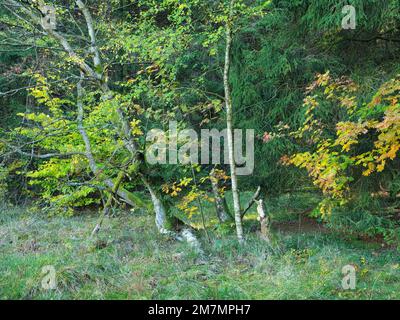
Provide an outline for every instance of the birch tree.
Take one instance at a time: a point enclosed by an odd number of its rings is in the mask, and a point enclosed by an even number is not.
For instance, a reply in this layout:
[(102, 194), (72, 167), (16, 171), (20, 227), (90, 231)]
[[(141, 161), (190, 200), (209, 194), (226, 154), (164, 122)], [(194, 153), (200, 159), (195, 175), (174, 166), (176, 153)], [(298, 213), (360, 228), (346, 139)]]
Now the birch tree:
[(237, 236), (239, 243), (243, 243), (244, 241), (241, 212), (240, 197), (238, 187), (238, 183), (236, 171), (236, 165), (234, 155), (234, 147), (233, 124), (233, 110), (231, 93), (229, 81), (229, 74), (231, 62), (230, 58), (232, 45), (232, 30), (233, 18), (234, 0), (230, 0), (228, 16), (226, 22), (226, 37), (225, 56), (224, 73), (223, 77), (225, 97), (227, 133), (227, 137), (229, 153), (229, 160), (232, 189), (234, 212), (234, 216)]

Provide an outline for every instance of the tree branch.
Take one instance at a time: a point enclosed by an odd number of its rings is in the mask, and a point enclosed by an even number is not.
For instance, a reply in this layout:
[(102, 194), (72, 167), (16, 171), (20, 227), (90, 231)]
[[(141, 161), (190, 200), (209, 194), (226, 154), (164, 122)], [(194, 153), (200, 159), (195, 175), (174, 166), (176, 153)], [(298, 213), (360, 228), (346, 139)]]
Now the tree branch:
[(400, 39), (395, 39), (387, 38), (383, 36), (379, 35), (372, 37), (368, 39), (362, 39), (348, 38), (345, 40), (349, 41), (360, 42), (364, 42), (366, 43), (371, 42), (377, 40), (379, 40), (391, 42), (400, 42)]
[[(93, 20), (91, 15), (85, 4), (80, 0), (75, 1), (82, 12), (85, 18), (89, 35), (89, 36), (91, 40), (91, 50), (94, 55), (93, 60), (94, 65), (96, 69), (101, 65), (100, 53), (97, 46), (96, 41), (95, 31), (93, 25)], [(99, 74), (100, 78), (103, 75)]]
[(12, 149), (13, 149), (14, 153), (17, 153), (21, 155), (33, 158), (43, 159), (56, 158), (67, 158), (76, 155), (81, 155), (85, 156), (87, 155), (83, 152), (77, 152), (57, 153), (37, 154), (36, 154), (23, 151), (19, 148), (18, 147), (7, 144), (6, 145)]
[[(51, 29), (45, 29), (41, 23), (41, 18), (29, 10), (24, 6), (20, 3), (14, 0), (5, 0), (5, 4), (13, 6), (16, 8), (20, 9), (31, 18), (36, 25), (41, 25), (43, 31), (57, 40), (72, 59), (74, 63), (76, 63), (79, 67), (82, 70), (89, 76), (97, 80), (101, 80), (101, 76), (100, 76), (75, 52), (70, 44), (65, 37), (56, 31)], [(19, 18), (24, 20), (23, 18), (19, 17)]]
[(259, 185), (255, 193), (246, 206), (241, 215), (242, 219), (244, 217), (247, 212), (253, 205), (257, 200), (260, 194), (261, 188)]

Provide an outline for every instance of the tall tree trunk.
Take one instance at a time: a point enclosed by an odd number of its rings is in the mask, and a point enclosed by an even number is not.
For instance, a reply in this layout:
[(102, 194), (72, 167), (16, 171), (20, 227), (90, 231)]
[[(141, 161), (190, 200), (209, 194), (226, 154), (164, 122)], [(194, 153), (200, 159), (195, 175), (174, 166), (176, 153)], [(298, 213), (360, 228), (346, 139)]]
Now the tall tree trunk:
[(233, 112), (230, 88), (229, 84), (230, 58), (232, 43), (232, 29), (233, 7), (234, 1), (231, 0), (229, 17), (228, 17), (226, 25), (226, 42), (225, 55), (224, 78), (224, 85), (225, 97), (226, 111), (227, 133), (231, 179), (235, 221), (237, 236), (239, 243), (244, 243), (242, 222), (240, 200), (238, 188), (235, 159), (234, 157), (233, 124)]

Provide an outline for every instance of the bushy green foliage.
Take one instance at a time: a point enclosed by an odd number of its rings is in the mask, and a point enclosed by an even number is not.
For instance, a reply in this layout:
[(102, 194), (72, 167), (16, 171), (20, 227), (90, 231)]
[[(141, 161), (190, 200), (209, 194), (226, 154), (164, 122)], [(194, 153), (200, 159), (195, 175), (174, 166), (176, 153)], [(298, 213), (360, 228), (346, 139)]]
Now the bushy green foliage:
[[(125, 1), (114, 0), (111, 7), (106, 1), (87, 1), (93, 15), (98, 44), (101, 51), (102, 65), (97, 67), (109, 84), (114, 95), (112, 99), (104, 101), (101, 93), (92, 80), (85, 79), (84, 112), (83, 125), (87, 131), (100, 174), (93, 174), (85, 155), (85, 145), (78, 131), (76, 88), (79, 72), (73, 60), (52, 37), (39, 32), (1, 7), (1, 22), (8, 27), (0, 30), (1, 49), (0, 70), (1, 105), (0, 114), (2, 150), (1, 188), (11, 194), (16, 194), (50, 204), (54, 212), (68, 212), (100, 203), (105, 177), (115, 178), (129, 154), (124, 148), (115, 108), (119, 106), (126, 115), (141, 153), (147, 148), (143, 137), (152, 128), (166, 128), (170, 120), (177, 120), (180, 128), (225, 128), (222, 74), (224, 55), (224, 26), (228, 1), (157, 1), (153, 0)], [(256, 159), (254, 175), (241, 178), (242, 189), (250, 190), (261, 184), (266, 194), (281, 194), (301, 189), (312, 190), (313, 186), (303, 170), (282, 165), (282, 156), (315, 151), (312, 144), (296, 141), (286, 134), (302, 127), (307, 118), (306, 108), (303, 104), (307, 89), (317, 73), (323, 74), (329, 69), (334, 80), (346, 76), (358, 84), (357, 100), (359, 107), (356, 115), (343, 114), (336, 102), (322, 101), (315, 116), (325, 124), (335, 125), (340, 121), (350, 121), (354, 126), (341, 128), (352, 130), (359, 121), (381, 120), (390, 105), (377, 105), (371, 109), (363, 103), (371, 102), (381, 85), (399, 74), (399, 29), (400, 5), (397, 0), (339, 0), (275, 0), (271, 1), (236, 1), (235, 24), (230, 77), (235, 113), (235, 127), (256, 129)], [(353, 205), (366, 194), (388, 193), (392, 203), (381, 202), (382, 208), (398, 209), (397, 195), (400, 191), (398, 158), (377, 174), (379, 163), (359, 163), (371, 171), (368, 178), (362, 178), (362, 172), (346, 172), (336, 184), (343, 186), (351, 184)], [(76, 53), (90, 61), (92, 54), (80, 34), (86, 34), (86, 25), (83, 17), (62, 1), (54, 1), (57, 11), (57, 23)], [(170, 186), (192, 176), (191, 168), (170, 165), (147, 168), (145, 164), (140, 170), (146, 170), (150, 182), (157, 182), (157, 191), (161, 192), (163, 184)], [(341, 30), (342, 8), (347, 3), (357, 8), (357, 30)], [(123, 182), (124, 189), (135, 192), (143, 192), (143, 184), (130, 177)], [(82, 153), (67, 157), (48, 159), (28, 157), (31, 151), (39, 155), (51, 153)], [(358, 143), (359, 155), (364, 154), (374, 140), (367, 132)], [(335, 157), (328, 159), (328, 171), (349, 164), (343, 152), (339, 163)], [(369, 154), (368, 157), (387, 155), (390, 160), (395, 152), (384, 142), (380, 149), (390, 148), (386, 152)], [(336, 135), (336, 127), (328, 126), (320, 135), (326, 139)], [(195, 174), (198, 181), (208, 175), (211, 166), (204, 166)], [(177, 200), (167, 196), (165, 200), (172, 208), (177, 205)], [(15, 152), (14, 144), (26, 151), (23, 157)], [(196, 195), (208, 194), (205, 185)], [(385, 134), (393, 134), (395, 122)], [(380, 217), (378, 208), (372, 215)], [(389, 225), (375, 221), (379, 225)]]
[[(372, 100), (366, 103), (357, 102), (357, 85), (349, 79), (332, 80), (328, 72), (323, 75), (319, 75), (308, 89), (309, 94), (304, 101), (306, 119), (302, 127), (291, 135), (302, 139), (306, 151), (298, 153), (284, 161), (301, 168), (305, 168), (316, 186), (320, 188), (326, 196), (343, 205), (349, 200), (355, 201), (354, 197), (360, 192), (370, 192), (372, 197), (381, 198), (385, 197), (392, 201), (391, 205), (394, 209), (398, 204), (398, 195), (384, 189), (383, 185), (390, 187), (393, 174), (397, 169), (399, 159), (397, 153), (400, 148), (398, 127), (400, 107), (398, 101), (400, 90), (400, 82), (396, 77), (382, 84), (377, 93), (372, 95)], [(323, 216), (331, 213), (333, 204), (325, 199), (321, 204), (320, 209)], [(320, 116), (326, 109), (331, 111), (330, 120)]]
[[(279, 125), (282, 121), (292, 129), (298, 128), (304, 120), (304, 112), (301, 107), (307, 86), (312, 82), (316, 73), (330, 70), (333, 75), (353, 75), (362, 87), (365, 101), (371, 93), (367, 91), (371, 86), (375, 87), (382, 84), (373, 79), (387, 79), (398, 72), (398, 63), (399, 47), (396, 42), (384, 41), (384, 43), (374, 40), (383, 31), (388, 39), (395, 38), (398, 33), (399, 4), (395, 1), (389, 1), (383, 4), (379, 1), (354, 1), (350, 3), (355, 6), (357, 14), (357, 31), (341, 30), (342, 8), (348, 1), (326, 1), (273, 1), (271, 10), (263, 19), (244, 28), (237, 36), (232, 75), (234, 92), (234, 102), (238, 107), (237, 126), (255, 128), (259, 138), (256, 149), (256, 172), (250, 183), (264, 184), (269, 191), (291, 189), (293, 185), (298, 185), (299, 180), (304, 181), (298, 171), (283, 168), (279, 164), (280, 157), (286, 153), (291, 153), (299, 147), (283, 137), (264, 144), (262, 140), (263, 132), (279, 134)], [(322, 115), (328, 122), (332, 115), (330, 107), (321, 109)]]

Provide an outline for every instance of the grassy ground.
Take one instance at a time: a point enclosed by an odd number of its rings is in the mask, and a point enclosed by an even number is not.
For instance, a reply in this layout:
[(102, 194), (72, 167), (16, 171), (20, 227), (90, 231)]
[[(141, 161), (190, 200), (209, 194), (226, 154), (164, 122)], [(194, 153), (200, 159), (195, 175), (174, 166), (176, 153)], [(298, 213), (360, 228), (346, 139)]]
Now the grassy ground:
[[(333, 234), (276, 202), (274, 234), (279, 247), (271, 248), (252, 231), (257, 224), (251, 212), (246, 221), (248, 237), (246, 245), (240, 248), (228, 228), (212, 231), (212, 245), (200, 236), (207, 255), (206, 261), (202, 261), (183, 244), (168, 240), (157, 234), (152, 216), (141, 213), (124, 212), (105, 221), (104, 228), (96, 239), (89, 239), (88, 235), (98, 220), (96, 216), (87, 214), (71, 218), (48, 218), (35, 214), (29, 214), (23, 208), (5, 209), (0, 213), (0, 299), (7, 299), (400, 299), (400, 256), (397, 250), (383, 248), (379, 243), (367, 243), (354, 240), (346, 240), (341, 236)], [(356, 290), (342, 290), (342, 266), (353, 264), (357, 270)], [(57, 288), (53, 290), (42, 290), (42, 267), (52, 265), (56, 270)]]

